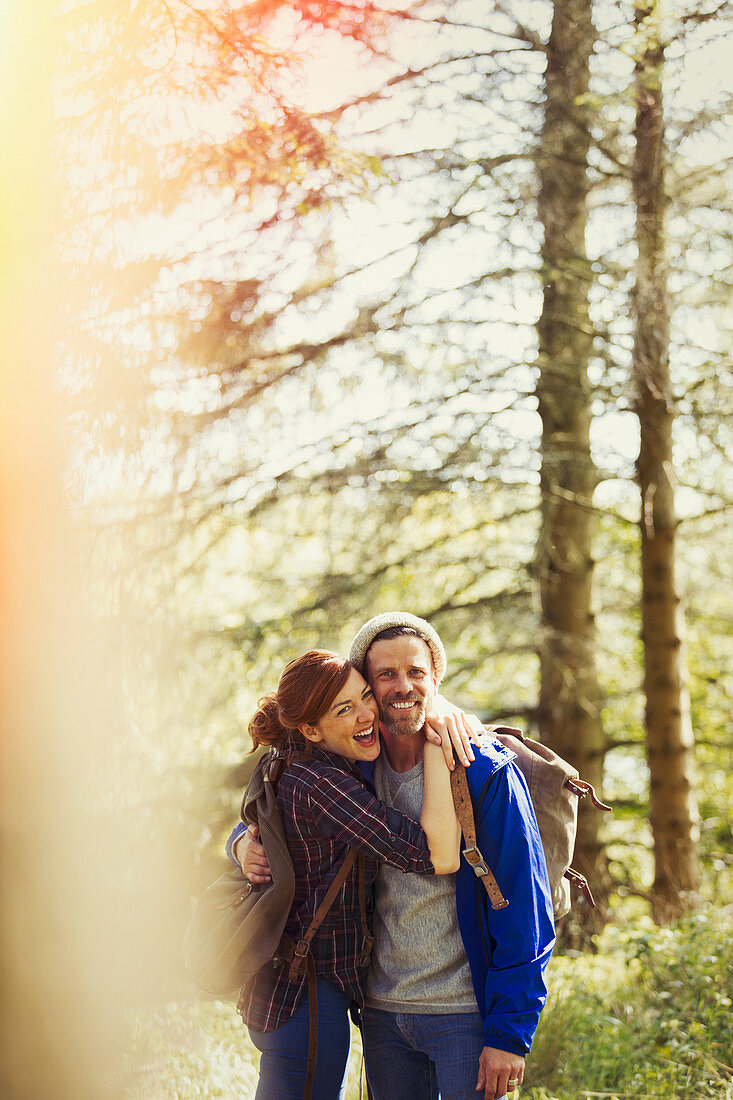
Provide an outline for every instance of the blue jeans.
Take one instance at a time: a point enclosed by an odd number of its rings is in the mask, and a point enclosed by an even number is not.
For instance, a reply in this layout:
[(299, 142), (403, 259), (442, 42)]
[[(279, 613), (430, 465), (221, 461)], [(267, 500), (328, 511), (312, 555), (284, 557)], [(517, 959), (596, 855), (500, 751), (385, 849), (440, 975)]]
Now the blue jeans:
[[(308, 992), (290, 1019), (274, 1031), (264, 1033), (248, 1029), (253, 1043), (261, 1052), (259, 1080), (255, 1100), (302, 1100), (307, 1070), (309, 1021)], [(342, 1100), (344, 1093), (344, 1081), (350, 1041), (349, 1009), (351, 998), (326, 981), (318, 980), (317, 987), (318, 1021), (316, 1070), (311, 1100)]]
[(375, 1100), (475, 1100), (480, 1055), (484, 1046), (483, 1023), (479, 1013), (436, 1015), (388, 1012), (365, 1007), (363, 1014), (363, 1040), (367, 1077)]

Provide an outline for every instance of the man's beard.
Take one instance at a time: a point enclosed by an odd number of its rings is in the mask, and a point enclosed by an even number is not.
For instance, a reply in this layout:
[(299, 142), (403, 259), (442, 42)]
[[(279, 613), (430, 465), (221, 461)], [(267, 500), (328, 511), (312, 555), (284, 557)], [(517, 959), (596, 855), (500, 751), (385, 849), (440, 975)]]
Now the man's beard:
[[(388, 732), (397, 736), (412, 736), (418, 733), (424, 727), (429, 700), (428, 697), (420, 697), (414, 695), (399, 699), (385, 700), (385, 713), (380, 709), (380, 720)], [(389, 708), (389, 702), (406, 702), (411, 701), (420, 703), (418, 708), (409, 711), (402, 716)]]

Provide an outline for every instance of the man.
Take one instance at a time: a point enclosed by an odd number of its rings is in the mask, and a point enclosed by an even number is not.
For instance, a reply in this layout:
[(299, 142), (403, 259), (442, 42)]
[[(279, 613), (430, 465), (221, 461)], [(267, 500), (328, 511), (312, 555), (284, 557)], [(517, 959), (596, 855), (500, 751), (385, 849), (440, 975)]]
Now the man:
[[(466, 1100), (482, 1091), (485, 1100), (497, 1100), (523, 1082), (524, 1064), (546, 996), (544, 972), (554, 944), (554, 923), (544, 855), (529, 794), (511, 753), (490, 736), (480, 737), (467, 775), (475, 816), (478, 848), (510, 904), (494, 910), (482, 883), (465, 860), (456, 875), (429, 877), (403, 875), (383, 865), (376, 884), (375, 937), (363, 1019), (364, 1050), (369, 1081), (375, 1100)], [(361, 628), (351, 646), (350, 659), (370, 683), (379, 707), (382, 752), (375, 762), (362, 768), (363, 776), (381, 799), (417, 820), (420, 814), (425, 717), (446, 670), (445, 650), (436, 632), (426, 621), (405, 613), (392, 612), (374, 617)], [(266, 873), (263, 848), (250, 838), (238, 845), (241, 830), (230, 837), (245, 872), (255, 879)]]

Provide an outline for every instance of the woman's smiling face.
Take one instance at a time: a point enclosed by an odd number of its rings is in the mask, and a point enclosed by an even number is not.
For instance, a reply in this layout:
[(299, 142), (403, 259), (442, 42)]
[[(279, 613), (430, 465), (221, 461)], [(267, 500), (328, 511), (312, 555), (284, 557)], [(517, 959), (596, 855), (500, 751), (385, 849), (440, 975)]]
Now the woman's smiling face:
[(346, 682), (329, 709), (314, 726), (301, 726), (301, 732), (305, 738), (321, 747), (355, 761), (370, 761), (377, 758), (380, 748), (378, 725), (378, 709), (371, 688), (360, 674), (353, 668)]

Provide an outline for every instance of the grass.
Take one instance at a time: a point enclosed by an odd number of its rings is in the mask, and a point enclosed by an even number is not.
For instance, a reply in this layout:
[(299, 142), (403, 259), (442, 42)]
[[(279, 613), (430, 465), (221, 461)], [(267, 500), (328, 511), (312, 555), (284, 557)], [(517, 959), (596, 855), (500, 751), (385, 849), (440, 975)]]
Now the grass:
[[(674, 929), (658, 929), (643, 919), (630, 928), (608, 927), (597, 943), (597, 954), (578, 958), (560, 957), (552, 960), (549, 977), (551, 994), (530, 1055), (520, 1100), (733, 1100), (733, 921), (730, 916), (702, 913)], [(214, 1001), (172, 1003), (156, 1012), (138, 1013), (131, 1021), (131, 1039), (125, 1060), (116, 1073), (117, 1093), (127, 1100), (251, 1100), (256, 1088), (258, 1055), (232, 1005)], [(361, 1053), (358, 1031), (353, 1031), (346, 1100), (358, 1100)]]
[[(252, 1100), (256, 1090), (259, 1055), (232, 1003), (197, 1000), (169, 1004), (154, 1012), (137, 1013), (131, 1020), (130, 1042), (123, 1062), (115, 1075), (116, 1092), (127, 1100)], [(361, 1043), (359, 1031), (353, 1027), (348, 1071), (346, 1100), (359, 1100), (359, 1076), (361, 1069)]]
[(527, 1067), (523, 1100), (582, 1100), (586, 1097), (674, 1100), (733, 1099), (733, 923), (730, 918), (702, 913), (674, 929), (657, 929), (649, 922), (640, 922), (632, 929), (607, 928), (598, 943), (598, 954), (577, 959), (559, 958), (552, 961), (549, 978), (550, 998), (541, 1020)]

